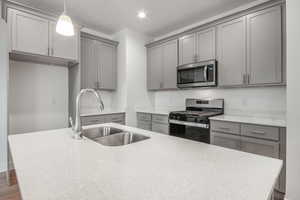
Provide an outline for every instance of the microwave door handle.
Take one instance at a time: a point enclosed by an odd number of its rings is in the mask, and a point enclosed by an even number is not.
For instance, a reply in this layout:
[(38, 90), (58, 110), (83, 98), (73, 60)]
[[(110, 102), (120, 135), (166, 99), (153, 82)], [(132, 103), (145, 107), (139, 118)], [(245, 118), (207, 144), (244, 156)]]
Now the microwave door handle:
[(206, 83), (207, 81), (207, 71), (208, 67), (206, 65), (204, 68), (204, 79)]

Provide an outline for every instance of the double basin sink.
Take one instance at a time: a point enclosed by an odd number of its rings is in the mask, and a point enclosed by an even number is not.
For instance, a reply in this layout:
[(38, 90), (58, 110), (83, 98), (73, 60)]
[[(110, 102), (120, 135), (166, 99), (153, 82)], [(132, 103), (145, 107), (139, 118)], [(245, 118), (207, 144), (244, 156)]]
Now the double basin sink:
[(121, 146), (126, 145), (145, 140), (150, 138), (150, 137), (139, 134), (126, 131), (112, 127), (106, 126), (102, 127), (100, 127), (96, 128), (86, 129), (82, 131), (83, 136), (103, 145), (108, 146)]

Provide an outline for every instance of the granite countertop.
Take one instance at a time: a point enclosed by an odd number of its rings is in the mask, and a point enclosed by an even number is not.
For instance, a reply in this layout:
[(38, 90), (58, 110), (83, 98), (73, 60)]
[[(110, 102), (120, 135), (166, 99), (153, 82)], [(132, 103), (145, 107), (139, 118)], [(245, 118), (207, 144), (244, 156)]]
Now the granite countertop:
[(147, 113), (151, 114), (164, 115), (170, 115), (168, 114), (172, 111), (163, 110), (151, 109), (136, 109), (136, 112), (139, 113)]
[(284, 119), (275, 118), (267, 117), (261, 117), (247, 116), (229, 115), (220, 115), (218, 116), (210, 117), (210, 120), (226, 121), (230, 122), (234, 122), (251, 124), (262, 125), (280, 127), (286, 127), (286, 120)]
[(24, 200), (39, 200), (43, 199), (52, 200), (93, 200), (97, 199), (106, 200), (182, 200), (186, 199), (193, 200), (203, 199), (208, 200), (268, 200), (282, 167), (282, 161), (275, 159), (233, 150), (147, 131), (116, 124), (92, 125), (84, 128), (103, 126), (111, 126), (152, 137), (150, 139), (124, 146), (114, 147), (104, 146), (88, 139), (78, 140), (71, 139), (72, 129), (63, 129), (8, 136), (20, 190)]

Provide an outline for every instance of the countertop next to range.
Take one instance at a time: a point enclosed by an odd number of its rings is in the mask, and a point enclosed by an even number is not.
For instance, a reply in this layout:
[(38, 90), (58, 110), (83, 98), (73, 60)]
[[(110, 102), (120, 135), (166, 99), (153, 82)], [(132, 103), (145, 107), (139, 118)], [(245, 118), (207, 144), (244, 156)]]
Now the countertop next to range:
[(229, 115), (221, 115), (217, 116), (211, 117), (208, 119), (213, 120), (231, 122), (242, 123), (259, 125), (272, 126), (285, 128), (286, 126), (286, 120), (282, 118), (280, 120), (280, 118), (262, 117), (247, 116)]
[(282, 161), (276, 159), (264, 157), (188, 140), (115, 124), (93, 125), (87, 128), (102, 126), (111, 126), (128, 131), (150, 136), (150, 139), (120, 147), (113, 147), (103, 146), (88, 139), (78, 140), (71, 139), (72, 129), (55, 130), (10, 136), (9, 141), (18, 178), (19, 187), (24, 200), (38, 200), (47, 198), (49, 200), (63, 200), (67, 199), (78, 200), (92, 200), (96, 199), (109, 200), (127, 200), (150, 199), (161, 200), (165, 199), (180, 200), (186, 199), (193, 200), (203, 199), (208, 200), (267, 200), (270, 196), (271, 192), (282, 166)]

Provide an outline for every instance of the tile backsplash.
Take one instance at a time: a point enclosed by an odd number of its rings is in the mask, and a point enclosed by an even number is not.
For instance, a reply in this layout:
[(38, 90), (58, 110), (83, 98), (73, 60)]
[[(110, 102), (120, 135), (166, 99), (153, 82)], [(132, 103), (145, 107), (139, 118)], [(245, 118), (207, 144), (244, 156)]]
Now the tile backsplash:
[(260, 87), (258, 88), (251, 88), (211, 89), (212, 88), (207, 89), (203, 88), (199, 89), (182, 90), (170, 91), (160, 91), (155, 93), (155, 109), (158, 109), (168, 107), (184, 107), (186, 98), (197, 98), (202, 99), (219, 98), (223, 98), (225, 101), (225, 114), (236, 115), (255, 116), (264, 117), (281, 118), (285, 118), (286, 110), (286, 87)]

